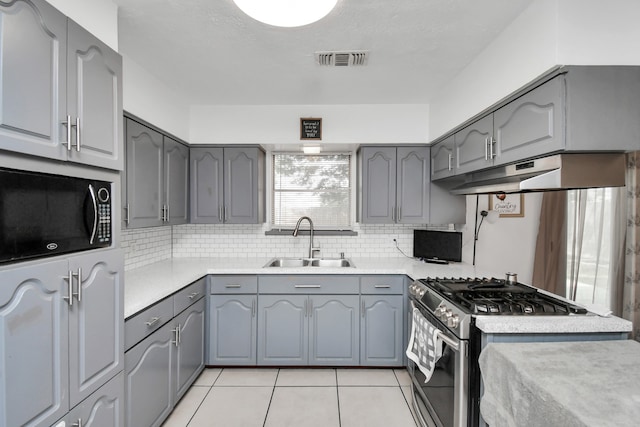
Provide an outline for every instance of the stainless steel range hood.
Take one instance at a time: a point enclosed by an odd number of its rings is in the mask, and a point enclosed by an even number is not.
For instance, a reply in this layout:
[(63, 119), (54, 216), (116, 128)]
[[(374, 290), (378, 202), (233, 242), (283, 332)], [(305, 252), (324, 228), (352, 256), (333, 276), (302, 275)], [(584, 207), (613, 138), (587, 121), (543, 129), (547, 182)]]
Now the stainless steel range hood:
[(553, 155), (509, 165), (502, 166), (468, 174), (465, 178), (465, 183), (451, 190), (453, 194), (467, 194), (512, 193), (602, 187), (617, 187), (625, 185), (625, 153), (567, 153)]

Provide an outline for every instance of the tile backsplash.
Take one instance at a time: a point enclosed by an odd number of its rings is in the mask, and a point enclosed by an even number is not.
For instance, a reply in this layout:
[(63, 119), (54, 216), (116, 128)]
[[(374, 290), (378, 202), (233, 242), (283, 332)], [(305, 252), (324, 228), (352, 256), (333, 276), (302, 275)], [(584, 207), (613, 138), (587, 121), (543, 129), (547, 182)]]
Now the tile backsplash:
[[(181, 225), (129, 230), (124, 230), (122, 234), (122, 246), (125, 251), (125, 269), (127, 270), (171, 258), (200, 257), (223, 257), (248, 258), (282, 256), (287, 257), (297, 257), (306, 256), (308, 252), (309, 239), (308, 235), (293, 236), (289, 235), (264, 235), (269, 229), (268, 224), (247, 225), (187, 224)], [(412, 256), (413, 238), (413, 229), (426, 227), (422, 225), (398, 225), (390, 224), (373, 225), (357, 224), (354, 228), (358, 236), (314, 236), (315, 246), (320, 248), (320, 257), (339, 257), (342, 251), (346, 257), (400, 257), (404, 256), (397, 248), (393, 239), (397, 239), (398, 247), (409, 256)], [(430, 229), (450, 229), (451, 226), (429, 226)]]

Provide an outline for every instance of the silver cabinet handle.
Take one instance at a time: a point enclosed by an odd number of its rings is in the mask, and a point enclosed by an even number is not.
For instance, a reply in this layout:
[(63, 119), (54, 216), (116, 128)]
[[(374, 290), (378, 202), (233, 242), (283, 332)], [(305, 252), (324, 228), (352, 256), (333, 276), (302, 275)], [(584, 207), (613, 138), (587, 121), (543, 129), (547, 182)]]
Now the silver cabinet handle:
[(188, 297), (191, 301), (193, 299), (198, 295), (199, 295), (200, 292), (195, 292), (191, 293)]
[(401, 206), (398, 206), (397, 208), (397, 212), (396, 219), (397, 217), (397, 222), (400, 222), (401, 220)]
[(75, 423), (71, 424), (71, 427), (82, 427), (83, 423), (82, 424), (82, 420), (80, 417)]
[(218, 210), (219, 216), (219, 222), (222, 223), (223, 221), (223, 212), (222, 214), (223, 209), (221, 205)]
[(453, 160), (453, 156), (450, 152), (448, 155), (448, 169), (449, 171), (453, 170), (452, 162)]
[(71, 139), (71, 126), (72, 128), (71, 121), (71, 117), (72, 116), (68, 115), (67, 116), (66, 122), (62, 122), (62, 125), (66, 127), (66, 141), (61, 144), (66, 145), (67, 151), (71, 151), (72, 144)]
[(82, 271), (79, 267), (76, 274), (72, 274), (73, 277), (74, 275), (77, 279), (77, 283), (78, 287), (77, 288), (77, 292), (72, 295), (76, 296), (78, 302), (80, 303), (82, 299)]
[(226, 204), (223, 208), (223, 214), (224, 222), (227, 222), (228, 218), (228, 214)]
[(489, 160), (489, 156), (488, 151), (489, 150), (488, 143), (488, 138), (489, 137), (485, 138), (485, 160), (487, 161)]
[(153, 317), (148, 321), (144, 323), (149, 327), (153, 326), (156, 323), (160, 320), (160, 317)]
[(91, 234), (89, 243), (92, 245), (94, 242), (96, 235), (98, 224), (98, 209), (95, 191), (92, 185), (90, 183), (88, 189), (92, 203), (93, 211), (94, 211), (93, 226)]
[(76, 146), (76, 151), (79, 152), (81, 151), (81, 137), (80, 122), (80, 118), (76, 116), (76, 125), (75, 123), (76, 131), (76, 141), (75, 148)]
[(166, 222), (170, 222), (170, 206), (168, 205), (167, 204), (165, 209), (166, 209), (165, 213), (166, 217)]
[(125, 218), (125, 222), (127, 226), (130, 224), (130, 206), (128, 202), (125, 207), (126, 216)]
[(172, 340), (171, 343), (178, 347), (180, 342), (180, 326), (178, 323), (178, 326), (171, 331), (175, 334), (175, 340)]
[(366, 300), (362, 299), (361, 304), (361, 317), (364, 318), (365, 316), (365, 301)]
[(311, 318), (313, 315), (313, 301), (311, 298), (309, 301), (309, 317)]
[(307, 299), (305, 299), (304, 302), (304, 317), (308, 317), (308, 308)]
[(374, 285), (374, 288), (383, 289), (388, 289), (392, 286), (388, 285)]
[(494, 152), (494, 145), (496, 141), (492, 138), (494, 137), (489, 137), (489, 152), (490, 160), (496, 157), (496, 155)]
[(225, 288), (241, 288), (241, 285), (239, 284), (229, 284), (225, 285)]
[(296, 288), (321, 288), (321, 285), (311, 285), (297, 284), (293, 286)]
[(74, 273), (70, 270), (68, 270), (68, 275), (63, 279), (67, 281), (67, 296), (63, 296), (63, 299), (67, 301), (69, 306), (73, 306), (73, 281)]
[(254, 299), (252, 299), (252, 304), (251, 309), (252, 317), (255, 317), (256, 315), (256, 300)]

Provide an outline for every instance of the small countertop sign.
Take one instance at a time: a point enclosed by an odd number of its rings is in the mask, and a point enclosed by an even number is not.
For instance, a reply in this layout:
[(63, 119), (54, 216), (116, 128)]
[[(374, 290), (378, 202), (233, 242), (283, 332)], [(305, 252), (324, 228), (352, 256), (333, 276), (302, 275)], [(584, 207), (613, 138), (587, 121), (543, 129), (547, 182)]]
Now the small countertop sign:
[(322, 118), (300, 118), (300, 140), (322, 140)]

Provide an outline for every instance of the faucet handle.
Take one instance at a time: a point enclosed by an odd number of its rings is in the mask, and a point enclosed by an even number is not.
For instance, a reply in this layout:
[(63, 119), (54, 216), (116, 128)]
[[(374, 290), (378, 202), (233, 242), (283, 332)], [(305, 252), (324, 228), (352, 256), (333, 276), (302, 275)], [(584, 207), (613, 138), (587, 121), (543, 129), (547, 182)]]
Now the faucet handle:
[(343, 259), (345, 258), (345, 254), (344, 252), (340, 252), (340, 258)]
[(311, 248), (311, 254), (312, 258), (315, 258), (315, 253), (320, 253), (320, 248), (318, 247), (313, 247), (315, 248)]

